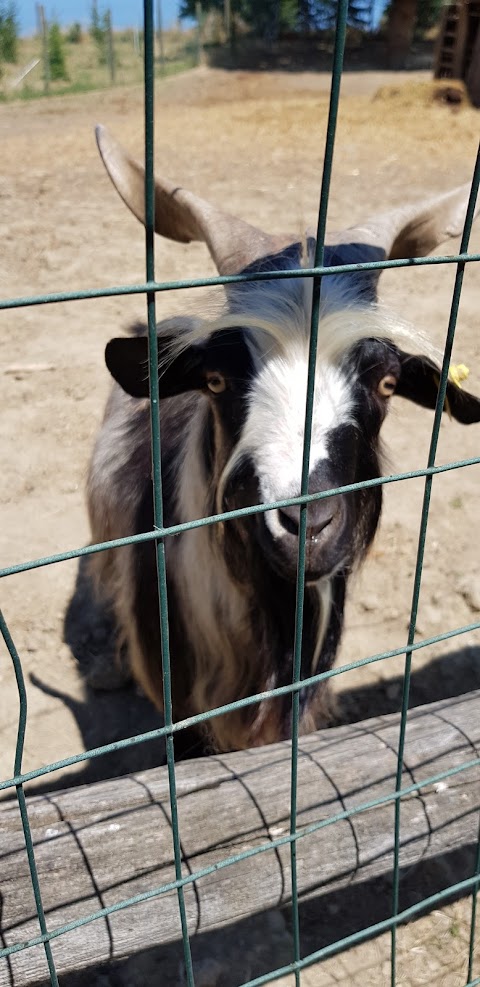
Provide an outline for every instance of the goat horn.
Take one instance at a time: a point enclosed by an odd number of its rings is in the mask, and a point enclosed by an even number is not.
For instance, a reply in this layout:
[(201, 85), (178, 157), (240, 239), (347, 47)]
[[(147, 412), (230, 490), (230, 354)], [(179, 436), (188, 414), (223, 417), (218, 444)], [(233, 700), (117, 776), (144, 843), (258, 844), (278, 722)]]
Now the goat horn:
[[(354, 227), (341, 234), (336, 242), (358, 242), (380, 247), (384, 250), (388, 259), (398, 259), (427, 255), (445, 240), (462, 235), (471, 185), (468, 183), (449, 192), (435, 197), (424, 203), (406, 207), (401, 207), (390, 212), (374, 216), (363, 226)], [(475, 216), (480, 211), (480, 199), (476, 206)]]
[[(180, 242), (201, 241), (205, 242), (220, 274), (225, 275), (237, 273), (260, 258), (276, 253), (288, 242), (285, 238), (272, 237), (243, 221), (220, 210), (188, 191), (165, 179), (155, 179), (155, 232), (167, 238)], [(145, 169), (123, 149), (104, 127), (99, 125), (96, 129), (97, 144), (105, 167), (115, 187), (123, 200), (137, 218), (145, 224)]]

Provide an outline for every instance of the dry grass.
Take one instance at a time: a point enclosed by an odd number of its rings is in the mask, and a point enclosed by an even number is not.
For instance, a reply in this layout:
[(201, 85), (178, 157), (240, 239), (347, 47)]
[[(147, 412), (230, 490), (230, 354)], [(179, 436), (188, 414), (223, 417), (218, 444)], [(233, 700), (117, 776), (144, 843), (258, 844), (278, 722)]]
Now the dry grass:
[(446, 103), (456, 107), (462, 106), (471, 106), (470, 101), (465, 84), (461, 80), (451, 79), (436, 80), (410, 83), (399, 85), (389, 85), (381, 87), (375, 96), (375, 100), (388, 104), (396, 113), (400, 108), (409, 109), (422, 107), (427, 108), (434, 103)]
[[(101, 60), (99, 50), (88, 33), (84, 30), (80, 43), (72, 43), (67, 40), (67, 30), (64, 45), (67, 79), (50, 82), (50, 92), (57, 95), (105, 88), (111, 84), (109, 64)], [(42, 60), (42, 42), (39, 36), (20, 39), (17, 64), (13, 65), (7, 64), (0, 66), (0, 99), (28, 99), (43, 95), (45, 90)], [(141, 37), (132, 29), (114, 33), (115, 83), (121, 85), (141, 84), (143, 80), (143, 57)], [(157, 74), (169, 74), (191, 68), (196, 64), (197, 54), (194, 36), (189, 32), (172, 31), (164, 33), (164, 62), (161, 66), (158, 53), (156, 68)], [(35, 59), (41, 60), (23, 80), (16, 83), (23, 70)]]

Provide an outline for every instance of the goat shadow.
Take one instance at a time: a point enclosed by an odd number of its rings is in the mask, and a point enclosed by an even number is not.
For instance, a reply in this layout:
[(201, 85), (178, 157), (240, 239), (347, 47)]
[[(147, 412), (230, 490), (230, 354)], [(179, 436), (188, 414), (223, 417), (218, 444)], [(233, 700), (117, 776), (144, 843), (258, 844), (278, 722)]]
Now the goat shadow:
[[(131, 681), (120, 688), (103, 691), (90, 688), (87, 683), (94, 664), (112, 665), (115, 648), (115, 628), (112, 615), (95, 601), (87, 574), (86, 557), (81, 557), (75, 588), (65, 616), (64, 639), (78, 663), (85, 685), (85, 699), (80, 701), (60, 691), (45, 685), (35, 676), (31, 676), (32, 685), (64, 703), (75, 718), (86, 751), (160, 728), (164, 724), (161, 715)], [(457, 649), (430, 662), (427, 666), (411, 673), (410, 707), (454, 697), (480, 688), (480, 647), (468, 646)], [(31, 794), (102, 780), (148, 769), (166, 762), (165, 741), (161, 736), (90, 759), (80, 771), (65, 775), (54, 782), (48, 779), (42, 783), (29, 785)], [(404, 678), (398, 676), (385, 681), (344, 690), (339, 697), (339, 714), (334, 725), (349, 724), (378, 715), (399, 712)], [(196, 735), (188, 730), (175, 734), (175, 756), (177, 760), (200, 755), (202, 751)]]
[[(75, 586), (64, 619), (63, 638), (77, 662), (83, 683), (84, 698), (80, 699), (42, 682), (36, 674), (30, 674), (30, 682), (43, 693), (61, 701), (74, 717), (81, 735), (84, 751), (112, 744), (161, 728), (164, 724), (162, 715), (142, 693), (124, 670), (116, 665), (116, 629), (113, 615), (103, 603), (99, 604), (93, 593), (86, 557), (82, 556), (79, 561)], [(54, 780), (47, 778), (41, 782), (28, 784), (29, 794), (39, 794), (72, 786), (95, 782), (152, 768), (166, 763), (165, 739), (161, 736), (115, 749), (86, 761), (82, 769), (66, 773)], [(188, 730), (177, 735), (175, 742), (175, 758), (198, 756), (201, 752), (197, 736)]]

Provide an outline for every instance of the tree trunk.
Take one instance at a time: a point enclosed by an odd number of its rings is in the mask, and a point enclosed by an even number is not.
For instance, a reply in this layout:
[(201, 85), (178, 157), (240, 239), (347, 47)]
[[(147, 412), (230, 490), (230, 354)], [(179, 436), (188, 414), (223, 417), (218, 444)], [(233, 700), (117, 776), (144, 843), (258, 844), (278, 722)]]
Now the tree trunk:
[(396, 70), (405, 68), (408, 54), (412, 43), (417, 14), (418, 0), (391, 0), (387, 29), (387, 56), (389, 68)]

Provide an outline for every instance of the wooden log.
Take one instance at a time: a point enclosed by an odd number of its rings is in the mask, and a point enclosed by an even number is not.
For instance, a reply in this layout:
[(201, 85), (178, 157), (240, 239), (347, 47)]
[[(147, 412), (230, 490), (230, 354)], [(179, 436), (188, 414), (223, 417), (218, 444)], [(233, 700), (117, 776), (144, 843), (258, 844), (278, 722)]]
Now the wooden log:
[[(274, 847), (272, 841), (289, 835), (290, 746), (288, 742), (258, 749), (179, 763), (176, 769), (178, 804), (184, 876), (211, 867), (209, 874), (184, 887), (190, 935), (219, 927), (288, 901), (291, 889), (289, 843)], [(52, 794), (28, 797), (28, 810), (48, 930), (174, 880), (167, 770), (162, 767), (142, 773)], [(476, 759), (476, 765), (403, 797), (401, 816), (401, 870), (477, 840), (480, 797), (478, 757), (480, 746), (480, 691), (412, 710), (408, 716), (403, 781), (404, 788)], [(394, 792), (400, 716), (390, 715), (351, 725), (322, 731), (300, 739), (298, 781), (298, 829), (315, 824)], [(394, 802), (389, 801), (306, 834), (297, 842), (298, 882), (302, 898), (317, 896), (392, 871)], [(180, 938), (177, 891), (171, 890), (51, 940), (58, 973), (124, 957), (142, 949)], [(39, 931), (18, 807), (13, 801), (0, 806), (0, 945), (4, 947), (34, 938)], [(42, 945), (36, 945), (0, 958), (0, 983), (18, 987), (33, 984), (48, 974)], [(269, 849), (227, 867), (215, 867), (223, 859), (264, 845)]]

